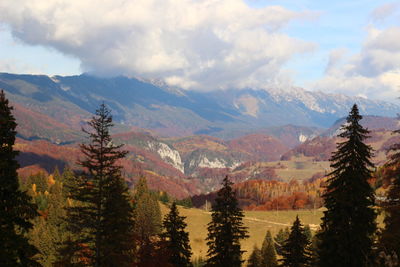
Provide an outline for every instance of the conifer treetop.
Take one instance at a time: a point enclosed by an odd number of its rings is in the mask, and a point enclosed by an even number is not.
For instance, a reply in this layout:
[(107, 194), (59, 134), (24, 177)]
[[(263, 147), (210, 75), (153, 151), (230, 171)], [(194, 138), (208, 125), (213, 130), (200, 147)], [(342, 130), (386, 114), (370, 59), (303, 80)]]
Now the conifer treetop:
[(243, 224), (242, 220), (244, 216), (243, 212), (240, 208), (236, 196), (235, 192), (232, 187), (232, 183), (226, 175), (222, 183), (222, 188), (218, 191), (215, 203), (212, 208), (212, 220), (208, 225), (208, 230), (207, 245), (209, 246), (208, 255), (207, 266), (233, 266), (231, 267), (241, 266), (242, 262), (241, 255), (245, 252), (241, 250), (240, 241), (248, 237), (247, 229)]
[(322, 219), (321, 230), (317, 235), (320, 241), (318, 245), (319, 265), (328, 267), (345, 266), (364, 266), (371, 261), (371, 256), (373, 241), (373, 235), (376, 230), (376, 213), (374, 209), (375, 201), (374, 191), (369, 182), (374, 165), (371, 161), (372, 153), (372, 149), (369, 145), (365, 144), (365, 139), (368, 138), (369, 131), (360, 124), (362, 117), (359, 113), (357, 105), (354, 105), (351, 110), (347, 118), (346, 123), (342, 128), (342, 132), (337, 136), (343, 139), (337, 145), (337, 149), (333, 154), (331, 160), (331, 168), (333, 169), (329, 175), (327, 182), (328, 184), (323, 195), (326, 210)]
[(309, 250), (310, 242), (305, 234), (303, 225), (302, 225), (298, 216), (296, 216), (296, 219), (293, 224), (288, 238), (285, 242), (282, 248), (282, 256), (283, 256), (282, 260), (283, 266), (294, 267), (303, 267), (308, 266), (311, 260), (311, 256)]
[(334, 170), (328, 175), (333, 176), (337, 176), (343, 171), (346, 166), (353, 164), (353, 167), (364, 170), (363, 171), (362, 175), (370, 175), (370, 169), (374, 167), (374, 165), (371, 161), (372, 153), (372, 147), (362, 142), (369, 137), (369, 130), (365, 128), (359, 123), (362, 117), (359, 113), (357, 105), (355, 103), (346, 119), (346, 123), (341, 128), (341, 132), (338, 136), (345, 140), (337, 144), (337, 150), (333, 154), (331, 160), (331, 166)]
[(103, 102), (96, 111), (96, 113), (88, 123), (91, 130), (82, 129), (82, 131), (89, 135), (89, 144), (80, 144), (81, 151), (85, 157), (84, 161), (79, 159), (78, 164), (85, 168), (91, 176), (99, 176), (100, 179), (105, 176), (111, 176), (118, 175), (122, 167), (117, 164), (117, 161), (125, 157), (128, 153), (128, 151), (120, 150), (123, 146), (123, 144), (115, 145), (112, 140), (109, 130), (113, 125), (111, 112)]
[(192, 254), (190, 245), (189, 240), (189, 234), (184, 230), (187, 226), (185, 221), (186, 217), (180, 216), (175, 200), (171, 205), (169, 213), (164, 217), (163, 223), (163, 227), (165, 231), (160, 236), (165, 240), (168, 258), (168, 262), (173, 266), (182, 267), (188, 267), (192, 266), (190, 259)]

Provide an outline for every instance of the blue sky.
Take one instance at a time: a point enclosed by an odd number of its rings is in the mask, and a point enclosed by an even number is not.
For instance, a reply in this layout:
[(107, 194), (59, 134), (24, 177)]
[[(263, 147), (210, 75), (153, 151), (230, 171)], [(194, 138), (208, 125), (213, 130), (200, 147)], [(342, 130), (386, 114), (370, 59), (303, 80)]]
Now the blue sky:
[[(284, 30), (291, 36), (314, 42), (318, 45), (318, 49), (310, 54), (301, 56), (295, 60), (288, 63), (288, 67), (296, 70), (296, 83), (306, 87), (308, 83), (323, 77), (329, 54), (333, 49), (343, 48), (347, 50), (351, 53), (356, 53), (360, 51), (367, 35), (367, 27), (373, 23), (371, 16), (374, 10), (387, 3), (393, 3), (396, 1), (374, 0), (353, 0), (349, 1), (343, 0), (330, 1), (306, 0), (249, 0), (246, 2), (255, 7), (261, 7), (267, 5), (280, 5), (292, 10), (302, 11), (305, 10), (312, 10), (320, 13), (318, 18), (300, 23), (292, 23)], [(378, 27), (385, 27), (388, 23), (378, 23)]]
[(31, 73), (54, 75), (73, 75), (81, 73), (79, 59), (71, 56), (67, 56), (53, 48), (36, 45), (29, 45), (18, 39), (13, 37), (9, 27), (3, 26), (0, 31), (0, 62), (4, 63), (1, 66), (0, 72)]
[[(388, 38), (400, 39), (396, 34), (400, 26), (399, 1), (355, 0), (322, 1), (312, 0), (224, 0), (218, 1), (204, 0), (170, 1), (132, 0), (132, 6), (123, 1), (110, 1), (94, 10), (86, 11), (93, 0), (88, 0), (86, 5), (74, 0), (66, 1), (62, 4), (54, 5), (45, 0), (20, 0), (17, 5), (10, 3), (0, 3), (0, 9), (4, 11), (0, 16), (0, 71), (4, 72), (57, 74), (68, 75), (92, 72), (101, 75), (122, 75), (162, 79), (172, 85), (188, 89), (209, 90), (237, 87), (276, 87), (301, 86), (307, 89), (350, 94), (374, 98), (389, 99), (399, 93), (397, 83), (400, 79), (399, 65), (393, 61), (400, 55), (399, 46), (383, 44)], [(121, 14), (131, 7), (133, 12)], [(136, 14), (133, 7), (140, 7)]]

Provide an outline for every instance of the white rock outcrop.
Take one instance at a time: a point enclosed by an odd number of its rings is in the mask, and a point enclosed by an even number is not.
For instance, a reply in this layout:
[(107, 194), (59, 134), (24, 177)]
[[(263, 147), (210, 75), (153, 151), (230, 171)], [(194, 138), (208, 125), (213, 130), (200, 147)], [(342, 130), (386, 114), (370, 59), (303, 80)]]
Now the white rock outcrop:
[(148, 145), (149, 150), (155, 152), (160, 156), (163, 161), (171, 165), (175, 168), (179, 170), (180, 172), (184, 173), (184, 165), (178, 151), (173, 149), (166, 144), (164, 143), (149, 142)]
[(240, 162), (236, 162), (228, 163), (225, 159), (219, 158), (215, 158), (210, 160), (206, 155), (201, 155), (199, 158), (191, 160), (189, 163), (190, 168), (194, 167), (194, 168), (198, 167), (203, 168), (230, 168), (232, 169), (236, 167), (242, 163)]

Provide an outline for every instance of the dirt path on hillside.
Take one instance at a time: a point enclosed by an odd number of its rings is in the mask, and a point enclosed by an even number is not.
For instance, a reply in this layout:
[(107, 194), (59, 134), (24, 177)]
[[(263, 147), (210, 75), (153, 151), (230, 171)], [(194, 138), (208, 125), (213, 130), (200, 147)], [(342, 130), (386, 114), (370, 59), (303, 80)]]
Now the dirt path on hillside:
[[(244, 220), (254, 221), (258, 222), (262, 222), (270, 224), (278, 225), (287, 227), (291, 227), (292, 226), (291, 224), (275, 222), (274, 221), (264, 220), (252, 217), (244, 217)], [(312, 230), (318, 230), (319, 226), (320, 225), (313, 224), (309, 224), (309, 226), (311, 229)]]
[[(290, 224), (277, 222), (266, 220), (260, 219), (253, 217), (244, 217), (244, 220), (259, 222), (260, 222), (277, 225), (287, 227), (291, 227), (292, 225)], [(315, 224), (309, 224), (310, 229), (315, 231), (319, 229), (319, 225)], [(204, 210), (204, 213), (209, 214), (211, 214), (211, 212), (205, 212)]]

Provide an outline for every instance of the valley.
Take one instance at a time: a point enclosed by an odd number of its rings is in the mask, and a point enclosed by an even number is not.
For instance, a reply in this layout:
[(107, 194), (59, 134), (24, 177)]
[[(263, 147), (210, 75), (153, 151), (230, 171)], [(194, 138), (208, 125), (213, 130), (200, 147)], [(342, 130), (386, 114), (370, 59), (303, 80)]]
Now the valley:
[[(16, 148), (22, 152), (18, 158), (21, 165), (19, 172), (23, 177), (38, 172), (52, 173), (57, 168), (61, 170), (68, 166), (74, 170), (78, 169), (76, 162), (81, 156), (78, 144), (86, 141), (81, 129), (87, 123), (98, 102), (104, 102), (112, 109), (115, 125), (112, 134), (115, 142), (123, 145), (129, 153), (120, 163), (124, 168), (124, 177), (132, 188), (140, 175), (145, 175), (152, 190), (164, 192), (179, 199), (196, 196), (196, 206), (201, 207), (206, 199), (212, 201), (214, 192), (219, 189), (222, 180), (227, 174), (241, 188), (262, 194), (264, 190), (272, 190), (276, 193), (260, 200), (243, 193), (241, 204), (244, 208), (252, 210), (286, 209), (291, 207), (304, 208), (321, 205), (320, 196), (324, 178), (330, 171), (330, 157), (340, 139), (336, 137), (343, 123), (344, 107), (353, 101), (359, 104), (361, 111), (368, 112), (360, 122), (372, 132), (366, 142), (375, 150), (373, 161), (380, 167), (386, 160), (386, 150), (400, 138), (391, 132), (399, 128), (399, 122), (393, 117), (400, 108), (394, 104), (357, 98), (339, 97), (296, 89), (290, 95), (286, 92), (268, 91), (230, 91), (207, 93), (180, 90), (142, 80), (122, 77), (102, 78), (86, 75), (66, 77), (58, 76), (52, 77), (41, 75), (18, 75), (2, 73), (0, 77), (0, 86), (10, 97), (18, 124)], [(329, 100), (334, 102), (333, 106), (328, 105)], [(266, 188), (261, 191), (254, 186)], [(248, 110), (252, 104), (255, 108)], [(295, 120), (290, 119), (296, 114)]]

